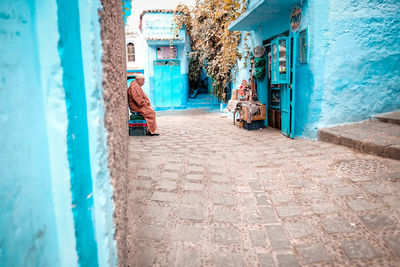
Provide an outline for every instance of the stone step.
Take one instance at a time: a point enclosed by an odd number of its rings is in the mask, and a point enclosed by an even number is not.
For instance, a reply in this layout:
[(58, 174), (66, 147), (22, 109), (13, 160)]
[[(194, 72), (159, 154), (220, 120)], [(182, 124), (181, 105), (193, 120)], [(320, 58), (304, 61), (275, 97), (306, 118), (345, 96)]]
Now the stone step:
[(209, 100), (205, 99), (207, 100), (203, 99), (190, 99), (186, 102), (189, 103), (217, 103), (219, 102), (213, 99), (207, 99)]
[(187, 108), (189, 109), (202, 108), (206, 108), (219, 109), (220, 105), (216, 97), (212, 95), (208, 94), (199, 94), (195, 97), (197, 98), (189, 98), (187, 104)]
[(379, 121), (388, 123), (399, 124), (400, 126), (400, 111), (396, 111), (394, 112), (385, 113), (374, 115), (372, 118)]
[(396, 124), (383, 122), (375, 120), (369, 120), (361, 122), (319, 129), (318, 134), (319, 140), (349, 147), (364, 153), (369, 153), (388, 158), (400, 160), (400, 125)]
[(220, 105), (218, 104), (212, 105), (214, 104), (190, 104), (188, 103), (186, 107), (186, 109), (199, 109), (203, 108), (214, 109), (220, 109)]
[(187, 101), (187, 103), (191, 103), (195, 104), (199, 103), (200, 104), (218, 104), (218, 102), (212, 100), (206, 101), (208, 100), (200, 100), (194, 101), (191, 100)]

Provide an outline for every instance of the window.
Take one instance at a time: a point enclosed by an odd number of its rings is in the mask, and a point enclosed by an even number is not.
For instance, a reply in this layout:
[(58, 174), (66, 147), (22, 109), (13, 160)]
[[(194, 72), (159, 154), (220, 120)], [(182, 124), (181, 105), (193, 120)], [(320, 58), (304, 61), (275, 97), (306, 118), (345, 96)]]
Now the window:
[(286, 75), (286, 71), (287, 63), (286, 65), (287, 59), (287, 53), (286, 44), (287, 40), (285, 39), (280, 39), (279, 42), (279, 75), (284, 74), (282, 75)]
[(157, 47), (157, 59), (160, 60), (177, 59), (177, 47), (175, 46), (165, 46), (163, 47)]
[(133, 43), (128, 43), (127, 46), (128, 62), (134, 62), (135, 60), (135, 48)]
[(275, 69), (276, 69), (278, 53), (277, 50), (277, 44), (273, 44), (272, 47), (272, 80), (274, 81), (278, 80), (277, 73)]
[(289, 37), (278, 37), (272, 41), (272, 57), (271, 61), (272, 65), (271, 67), (272, 75), (271, 84), (285, 84), (290, 83), (290, 41)]
[(307, 34), (307, 30), (304, 30), (300, 32), (299, 37), (299, 62), (302, 63), (307, 63), (308, 61), (308, 51)]

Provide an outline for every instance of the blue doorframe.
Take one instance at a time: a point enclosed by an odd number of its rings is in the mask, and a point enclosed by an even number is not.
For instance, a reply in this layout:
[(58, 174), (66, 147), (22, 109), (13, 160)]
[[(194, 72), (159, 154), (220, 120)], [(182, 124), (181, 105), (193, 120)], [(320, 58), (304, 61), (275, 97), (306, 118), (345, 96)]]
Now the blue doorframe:
[(184, 92), (182, 90), (182, 81), (180, 61), (178, 60), (158, 60), (154, 62), (154, 89), (153, 87), (154, 105), (156, 107), (167, 108), (180, 107), (184, 106), (183, 99)]
[(281, 131), (285, 136), (290, 137), (291, 133), (290, 120), (291, 113), (290, 104), (290, 88), (288, 84), (283, 84), (281, 87), (281, 91), (280, 95), (281, 99)]
[(287, 37), (282, 37), (282, 35), (276, 38), (271, 41), (271, 85), (275, 85), (280, 88), (280, 101), (281, 123), (281, 130), (284, 135), (291, 138), (294, 138), (295, 121), (294, 111), (295, 113), (295, 68), (297, 56), (297, 46), (298, 34), (290, 32)]
[(271, 58), (271, 84), (276, 85), (280, 87), (280, 97), (281, 126), (281, 132), (286, 136), (291, 137), (291, 70), (291, 37), (278, 37), (271, 41)]
[(292, 50), (291, 65), (292, 63), (291, 70), (292, 74), (291, 83), (291, 126), (290, 138), (294, 138), (295, 134), (295, 126), (296, 120), (295, 122), (296, 100), (296, 78), (295, 80), (296, 74), (296, 67), (298, 56), (298, 47), (299, 34), (297, 31), (296, 33), (290, 32), (290, 38), (292, 43), (291, 48), (292, 46)]

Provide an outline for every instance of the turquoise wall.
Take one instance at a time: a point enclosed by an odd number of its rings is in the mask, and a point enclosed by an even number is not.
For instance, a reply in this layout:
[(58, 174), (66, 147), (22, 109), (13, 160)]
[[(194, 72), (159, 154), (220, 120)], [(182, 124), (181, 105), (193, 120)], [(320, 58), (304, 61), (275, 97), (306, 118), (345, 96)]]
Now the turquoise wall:
[(317, 8), (329, 15), (316, 22), (326, 26), (320, 30), (319, 34), (326, 36), (324, 59), (325, 65), (324, 72), (318, 73), (317, 78), (323, 80), (323, 86), (318, 86), (323, 90), (320, 121), (317, 126), (323, 127), (348, 122), (352, 122), (367, 119), (373, 114), (400, 109), (400, 19), (399, 15), (400, 1), (396, 0), (386, 0), (364, 1), (356, 4), (352, 1), (332, 0)]
[(0, 211), (0, 266), (116, 266), (117, 261), (114, 240), (112, 190), (109, 180), (107, 142), (104, 126), (104, 107), (102, 95), (102, 54), (98, 10), (101, 6), (99, 1), (81, 1), (43, 0), (36, 3), (26, 0), (3, 1), (0, 7), (0, 110), (0, 144), (3, 149), (0, 155), (0, 197), (2, 204)]
[[(308, 29), (309, 64), (300, 64), (296, 58), (296, 68), (295, 81), (296, 85), (295, 100), (295, 135), (301, 137), (315, 139), (319, 128), (367, 119), (373, 114), (400, 109), (400, 35), (400, 20), (398, 13), (400, 2), (395, 0), (384, 0), (355, 2), (350, 0), (342, 1), (336, 0), (320, 1), (302, 0), (303, 18), (301, 30)], [(264, 23), (254, 22), (248, 29), (251, 33), (250, 41), (251, 47), (261, 44), (264, 39), (270, 38), (289, 29), (289, 20), (290, 10), (284, 9), (274, 14), (274, 19)], [(248, 69), (241, 69), (239, 64), (239, 69), (236, 73), (237, 78), (233, 85), (235, 89), (242, 78), (247, 76)], [(250, 1), (250, 8), (257, 5), (261, 1)], [(261, 79), (259, 89), (267, 87)], [(272, 12), (270, 6), (266, 5), (268, 12)], [(259, 92), (262, 100), (263, 92)]]
[(92, 215), (94, 218), (94, 233), (97, 246), (97, 250), (99, 266), (116, 266), (117, 262), (116, 243), (114, 239), (114, 225), (113, 218), (114, 214), (113, 189), (110, 183), (110, 171), (108, 167), (109, 154), (107, 140), (107, 135), (105, 127), (105, 110), (103, 94), (104, 92), (102, 84), (104, 75), (102, 65), (103, 52), (102, 43), (100, 36), (100, 24), (98, 14), (98, 10), (103, 8), (99, 0), (93, 0), (89, 1), (79, 1), (80, 34), (82, 50), (83, 69), (86, 98), (86, 102), (89, 144), (88, 142), (92, 183), (93, 208)]
[[(188, 65), (189, 63), (187, 54), (190, 50), (190, 41), (185, 29), (181, 29), (178, 33), (179, 40), (174, 40), (173, 45), (177, 47), (178, 59), (180, 62), (180, 84), (178, 85), (181, 89), (179, 93), (174, 94), (172, 101), (174, 103), (181, 103), (180, 105), (164, 106), (156, 106), (155, 95), (161, 93), (156, 91), (161, 89), (155, 85), (160, 84), (156, 80), (154, 69), (154, 63), (157, 59), (157, 52), (156, 50), (158, 46), (170, 46), (169, 40), (156, 40), (146, 41), (145, 49), (147, 59), (145, 65), (144, 73), (147, 82), (143, 86), (145, 92), (149, 97), (153, 107), (157, 110), (180, 109), (185, 108), (187, 102), (189, 90), (188, 73)], [(152, 38), (160, 39), (171, 38), (173, 34), (171, 30), (171, 26), (173, 23), (173, 13), (162, 13), (156, 12), (154, 13), (146, 13), (143, 17), (143, 36), (145, 40)]]
[(60, 34), (59, 51), (63, 73), (63, 82), (65, 87), (68, 119), (68, 130), (67, 134), (68, 146), (68, 158), (70, 166), (71, 178), (72, 203), (75, 226), (76, 243), (78, 255), (80, 262), (84, 265), (95, 266), (98, 264), (97, 259), (97, 251), (92, 220), (93, 214), (92, 180), (90, 164), (88, 127), (84, 78), (80, 34), (79, 7), (78, 2), (73, 2), (66, 0), (57, 0), (58, 5), (59, 29)]
[[(55, 220), (57, 232), (53, 234), (58, 238), (58, 256), (60, 260), (59, 266), (75, 266), (78, 262), (76, 247), (75, 226), (71, 207), (72, 199), (70, 177), (70, 168), (68, 158), (67, 133), (68, 127), (68, 117), (65, 96), (65, 89), (63, 83), (63, 71), (59, 56), (58, 43), (60, 38), (57, 23), (49, 23), (49, 21), (56, 22), (58, 18), (57, 13), (57, 3), (53, 0), (43, 0), (36, 3), (35, 10), (36, 34), (38, 41), (38, 51), (39, 63), (38, 70), (40, 70), (41, 86), (44, 99), (45, 118), (41, 118), (46, 121), (48, 146), (50, 161), (49, 161), (51, 176), (51, 190), (54, 206)], [(23, 64), (19, 64), (18, 68), (23, 70)], [(28, 51), (28, 53), (35, 53), (35, 51)], [(11, 242), (8, 246), (14, 246)], [(35, 206), (36, 209), (41, 206)]]
[(380, 1), (357, 3), (350, 1), (341, 1), (332, 0), (324, 2), (312, 1), (303, 2), (303, 11), (304, 15), (303, 28), (308, 27), (309, 34), (310, 64), (298, 65), (296, 71), (296, 135), (315, 139), (317, 135), (317, 129), (329, 126), (368, 119), (373, 114), (400, 109), (400, 36), (396, 33), (400, 32), (400, 21), (397, 12), (400, 7), (400, 1)]
[(4, 2), (0, 6), (0, 79), (0, 145), (2, 149), (0, 156), (0, 197), (1, 201), (0, 214), (0, 266), (59, 266), (60, 262), (58, 253), (59, 247), (57, 238), (55, 221), (54, 204), (51, 192), (51, 173), (49, 159), (48, 136), (46, 128), (45, 109), (45, 103), (40, 76), (40, 68), (38, 54), (38, 41), (35, 22), (35, 5), (33, 1), (21, 0)]
[(316, 6), (324, 3), (317, 4), (315, 1), (304, 1), (302, 8), (302, 24), (299, 31), (306, 29), (308, 30), (309, 63), (305, 64), (300, 64), (296, 58), (296, 88), (295, 97), (296, 101), (295, 106), (295, 136), (300, 136), (306, 138), (316, 138), (317, 129), (317, 125), (320, 119), (323, 90), (323, 86), (318, 86), (324, 83), (323, 82), (325, 63), (324, 55), (326, 54), (326, 49), (325, 45), (328, 39), (326, 35), (316, 33), (322, 33), (328, 26), (320, 23), (329, 16), (328, 9)]

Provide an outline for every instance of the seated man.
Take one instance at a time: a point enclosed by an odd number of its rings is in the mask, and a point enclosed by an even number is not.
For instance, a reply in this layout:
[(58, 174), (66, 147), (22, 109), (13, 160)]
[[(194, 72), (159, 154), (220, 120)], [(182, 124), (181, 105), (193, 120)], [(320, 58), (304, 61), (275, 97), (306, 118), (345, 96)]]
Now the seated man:
[(129, 107), (132, 112), (137, 112), (144, 117), (147, 123), (148, 127), (148, 135), (154, 136), (159, 135), (156, 123), (156, 117), (155, 112), (152, 108), (150, 104), (150, 100), (148, 98), (145, 94), (141, 87), (145, 81), (145, 77), (141, 74), (137, 74), (135, 81), (131, 82), (127, 92), (128, 94)]

